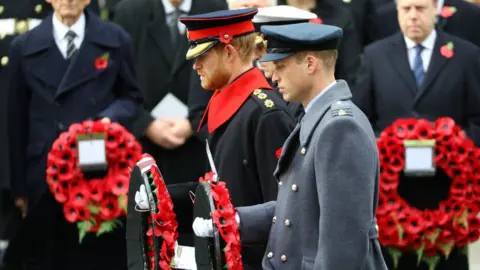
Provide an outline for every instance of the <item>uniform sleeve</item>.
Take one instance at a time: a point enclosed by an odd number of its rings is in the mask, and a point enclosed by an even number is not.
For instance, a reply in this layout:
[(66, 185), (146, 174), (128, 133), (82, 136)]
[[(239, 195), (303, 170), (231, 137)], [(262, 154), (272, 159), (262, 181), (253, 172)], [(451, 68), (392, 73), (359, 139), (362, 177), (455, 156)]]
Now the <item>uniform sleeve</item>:
[(26, 178), (24, 166), (26, 158), (27, 149), (28, 121), (30, 97), (28, 92), (28, 88), (22, 67), (22, 44), (21, 39), (17, 38), (12, 41), (9, 52), (9, 56), (10, 62), (8, 67), (9, 77), (7, 92), (7, 113), (6, 117), (7, 125), (7, 141), (9, 144), (10, 186), (13, 197), (25, 196), (25, 182)]
[(278, 161), (276, 153), (280, 150), (293, 129), (294, 125), (292, 117), (282, 110), (278, 109), (274, 109), (263, 114), (259, 120), (255, 137), (255, 150), (256, 162), (260, 184), (264, 202), (269, 201), (276, 200), (278, 192), (278, 184), (273, 174), (276, 168)]
[(468, 125), (467, 128), (467, 133), (473, 140), (477, 146), (480, 146), (480, 83), (480, 49), (476, 49), (471, 59), (467, 60), (471, 62), (471, 67), (466, 69), (467, 75), (465, 80), (467, 87), (466, 108)]
[(131, 39), (123, 30), (117, 29), (122, 32), (121, 35), (125, 35), (123, 43), (121, 47), (121, 58), (122, 56), (118, 77), (117, 75), (117, 80), (112, 90), (116, 92), (117, 99), (98, 115), (100, 118), (107, 117), (113, 121), (120, 122), (131, 120), (137, 114), (139, 110), (143, 109), (143, 96), (137, 84), (133, 58)]
[(246, 245), (266, 245), (269, 236), (273, 218), (275, 211), (276, 201), (271, 201), (266, 203), (252, 206), (240, 207), (236, 208), (240, 221), (239, 228), (240, 232), (241, 244)]
[(361, 65), (356, 77), (355, 84), (352, 88), (352, 101), (365, 113), (372, 124), (376, 121), (375, 99), (372, 81), (372, 73), (370, 59), (366, 54), (361, 57)]
[(356, 270), (365, 262), (369, 245), (369, 233), (373, 220), (374, 188), (376, 176), (376, 149), (363, 128), (350, 117), (341, 117), (329, 123), (321, 134), (314, 149), (315, 175), (320, 211), (318, 249), (315, 260), (314, 269), (318, 270), (329, 269)]

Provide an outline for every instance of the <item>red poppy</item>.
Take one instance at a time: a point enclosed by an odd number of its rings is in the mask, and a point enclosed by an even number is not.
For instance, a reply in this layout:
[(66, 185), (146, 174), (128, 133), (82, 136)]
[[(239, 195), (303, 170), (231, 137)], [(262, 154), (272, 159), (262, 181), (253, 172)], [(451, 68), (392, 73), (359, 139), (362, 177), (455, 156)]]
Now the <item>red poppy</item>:
[(406, 231), (410, 234), (414, 234), (415, 235), (419, 233), (423, 230), (424, 225), (422, 217), (419, 215), (413, 215), (413, 214), (407, 216), (407, 221), (404, 227)]
[(117, 196), (119, 196), (127, 194), (129, 186), (129, 175), (118, 173), (118, 174), (110, 176), (109, 178), (110, 184), (109, 182), (110, 189), (113, 194)]
[(320, 18), (316, 18), (314, 19), (310, 19), (309, 22), (315, 24), (323, 24), (323, 20)]
[(118, 217), (120, 213), (120, 208), (119, 210), (117, 198), (113, 197), (106, 197), (100, 203), (100, 216), (105, 220), (110, 220), (114, 219)]
[(84, 207), (89, 203), (90, 197), (90, 193), (88, 187), (89, 186), (82, 186), (84, 185), (77, 187), (73, 188), (70, 192), (70, 203), (75, 207)]
[(63, 208), (65, 219), (71, 223), (75, 223), (78, 219), (79, 215), (78, 212), (78, 208), (69, 203), (65, 203)]
[(451, 48), (447, 45), (443, 45), (440, 50), (441, 55), (445, 57), (446, 58), (452, 58), (454, 56), (454, 52), (452, 48)]
[(108, 66), (108, 60), (102, 57), (100, 57), (95, 60), (95, 68), (98, 70), (102, 70), (107, 68)]
[(456, 7), (450, 6), (444, 6), (441, 10), (440, 14), (443, 18), (447, 19), (451, 17), (455, 14), (457, 10)]
[(104, 194), (104, 184), (102, 180), (103, 179), (93, 179), (89, 181), (90, 191), (90, 199), (91, 199), (96, 202), (99, 202), (103, 200)]
[(429, 121), (421, 119), (420, 119), (416, 122), (414, 132), (419, 140), (431, 139), (431, 138), (433, 134), (432, 125)]
[(277, 149), (275, 153), (275, 154), (278, 160), (280, 158), (282, 151), (283, 148), (282, 147), (278, 149)]

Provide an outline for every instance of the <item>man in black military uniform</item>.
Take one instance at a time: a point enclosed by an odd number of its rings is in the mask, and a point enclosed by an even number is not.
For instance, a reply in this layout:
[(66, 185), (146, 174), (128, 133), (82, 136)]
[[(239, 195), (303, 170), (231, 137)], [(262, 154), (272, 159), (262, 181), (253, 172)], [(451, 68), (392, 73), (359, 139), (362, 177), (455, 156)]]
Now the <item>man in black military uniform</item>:
[[(135, 119), (134, 132), (141, 142), (145, 152), (153, 156), (157, 163), (167, 185), (176, 185), (171, 189), (178, 217), (180, 236), (179, 241), (180, 245), (193, 245), (193, 234), (191, 230), (191, 213), (188, 208), (192, 206), (189, 196), (188, 182), (197, 182), (204, 171), (206, 160), (204, 140), (199, 140), (193, 132), (198, 126), (198, 122), (192, 122), (192, 118), (198, 118), (195, 112), (189, 111), (189, 117), (152, 116), (152, 111), (166, 102), (169, 97), (174, 97), (185, 104), (189, 98), (190, 80), (192, 70), (193, 60), (185, 60), (185, 54), (188, 49), (188, 42), (185, 36), (185, 26), (178, 22), (179, 16), (204, 13), (227, 8), (226, 3), (222, 0), (124, 0), (116, 8), (114, 21), (121, 26), (131, 35), (134, 47), (134, 54), (139, 86), (145, 97), (145, 109), (139, 111)], [(175, 108), (181, 105), (171, 102), (168, 107)], [(202, 107), (206, 107), (208, 100), (202, 100)], [(184, 169), (186, 163), (190, 163), (188, 171)]]
[[(183, 17), (179, 20), (186, 25), (191, 46), (187, 53), (187, 59), (195, 59), (194, 68), (200, 76), (201, 84), (204, 89), (215, 90), (204, 115), (201, 125), (206, 123), (209, 134), (209, 142), (220, 180), (225, 181), (230, 192), (232, 203), (236, 206), (247, 206), (276, 199), (279, 185), (272, 175), (277, 164), (277, 155), (280, 151), (285, 140), (293, 129), (294, 123), (293, 118), (287, 113), (285, 103), (272, 89), (260, 70), (253, 66), (255, 43), (255, 29), (251, 20), (258, 10), (250, 8), (231, 11), (222, 11), (192, 16)], [(242, 250), (244, 269), (259, 269), (265, 246), (253, 246)]]

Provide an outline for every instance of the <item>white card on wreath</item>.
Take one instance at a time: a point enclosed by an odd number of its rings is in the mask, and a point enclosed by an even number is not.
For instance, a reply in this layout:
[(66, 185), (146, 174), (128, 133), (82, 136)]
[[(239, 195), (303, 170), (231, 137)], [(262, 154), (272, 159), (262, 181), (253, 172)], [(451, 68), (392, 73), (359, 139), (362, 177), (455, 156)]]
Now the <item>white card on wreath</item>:
[(168, 117), (179, 118), (186, 118), (188, 115), (188, 106), (179, 99), (174, 95), (172, 93), (168, 93), (153, 109), (150, 115), (157, 119)]
[(100, 165), (107, 164), (106, 158), (105, 139), (94, 139), (90, 140), (78, 140), (78, 158), (80, 166)]
[(178, 245), (178, 243), (176, 243), (175, 251), (175, 255), (173, 259), (173, 264), (170, 266), (176, 269), (193, 270), (197, 270), (195, 256), (195, 251), (194, 247), (184, 246)]
[(435, 172), (435, 165), (434, 158), (435, 154), (434, 151), (435, 147), (435, 142), (431, 140), (426, 141), (404, 141), (405, 151), (405, 167), (404, 171), (407, 173), (431, 173)]

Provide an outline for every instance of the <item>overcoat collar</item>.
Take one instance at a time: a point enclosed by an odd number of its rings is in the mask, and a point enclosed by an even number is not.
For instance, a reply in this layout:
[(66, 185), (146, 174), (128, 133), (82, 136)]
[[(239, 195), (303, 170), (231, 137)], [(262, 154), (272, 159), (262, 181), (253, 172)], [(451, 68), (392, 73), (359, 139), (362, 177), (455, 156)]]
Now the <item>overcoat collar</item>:
[[(121, 46), (122, 42), (117, 31), (112, 31), (112, 27), (111, 23), (103, 21), (101, 18), (89, 11), (85, 11), (87, 21), (86, 26), (85, 38), (75, 57), (67, 70), (61, 79), (58, 78), (59, 74), (53, 74), (47, 67), (51, 65), (52, 53), (57, 50), (53, 34), (53, 30), (52, 13), (38, 26), (29, 33), (28, 40), (25, 44), (24, 57), (32, 59), (32, 63), (29, 68), (35, 77), (43, 81), (47, 85), (56, 89), (54, 99), (79, 85), (96, 77), (109, 68), (98, 70), (95, 66), (95, 60), (100, 57), (113, 48), (117, 48)], [(115, 59), (110, 59), (109, 62), (115, 61)]]
[(302, 119), (300, 125), (301, 125), (300, 132), (300, 143), (303, 148), (308, 144), (315, 129), (318, 124), (323, 117), (326, 112), (331, 106), (335, 102), (352, 99), (352, 95), (349, 88), (347, 83), (343, 80), (338, 80), (337, 83), (316, 101)]

